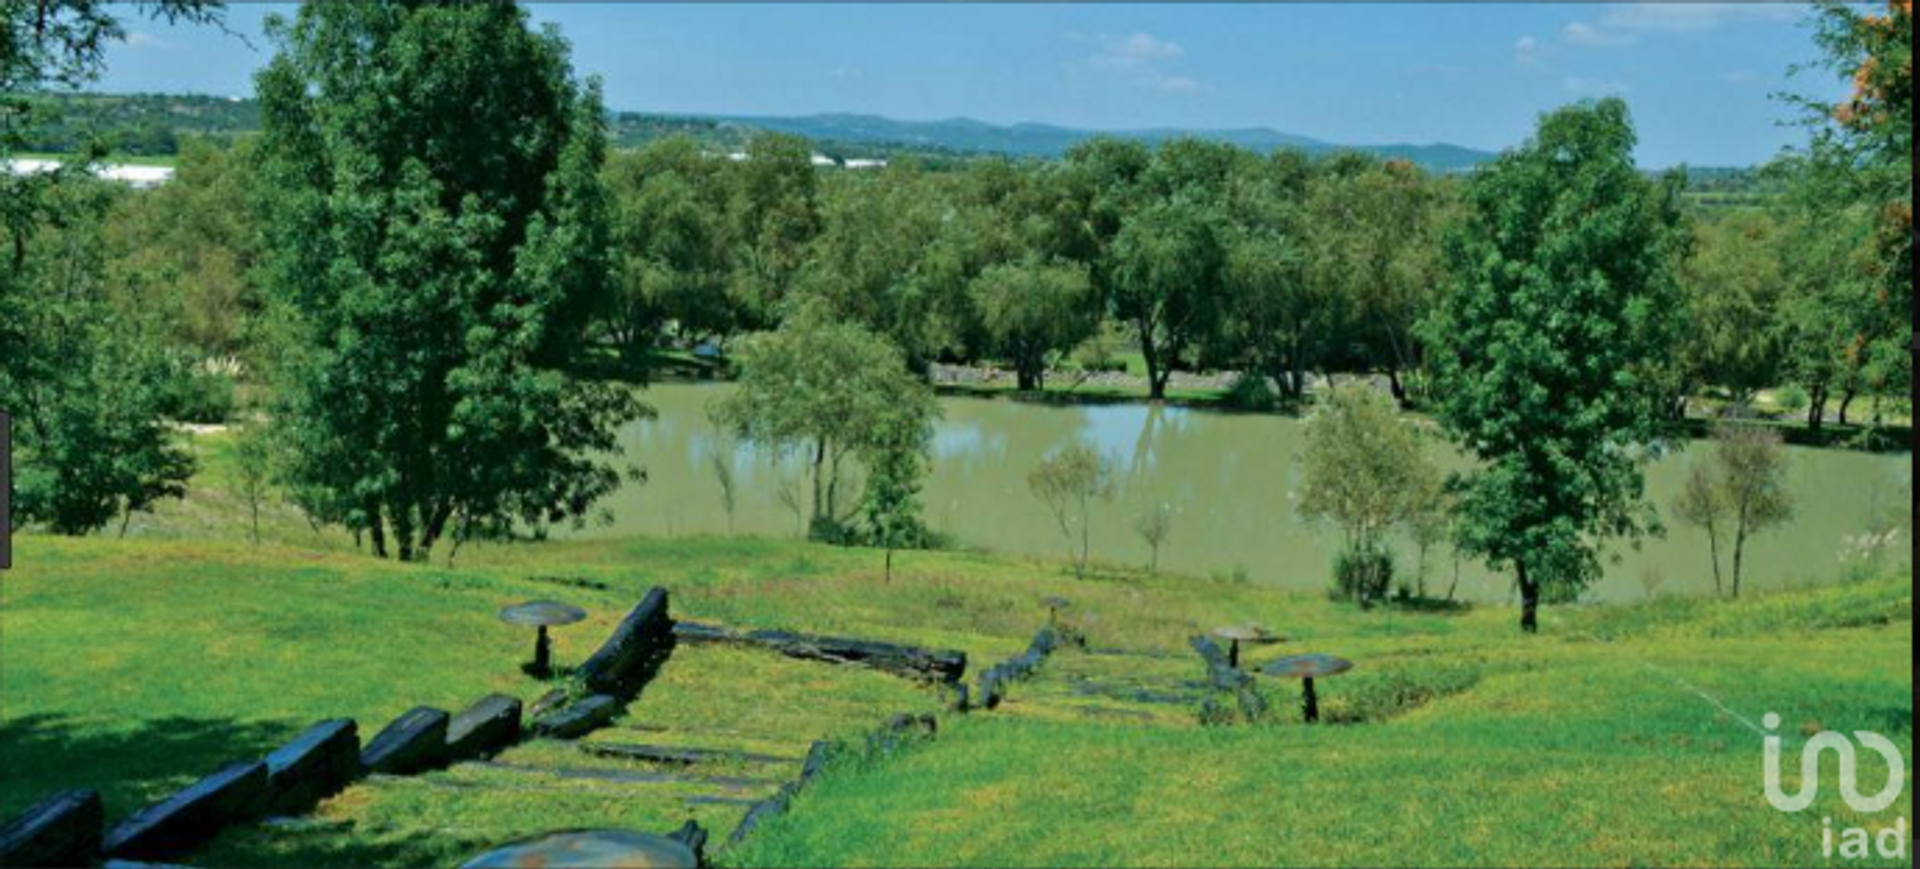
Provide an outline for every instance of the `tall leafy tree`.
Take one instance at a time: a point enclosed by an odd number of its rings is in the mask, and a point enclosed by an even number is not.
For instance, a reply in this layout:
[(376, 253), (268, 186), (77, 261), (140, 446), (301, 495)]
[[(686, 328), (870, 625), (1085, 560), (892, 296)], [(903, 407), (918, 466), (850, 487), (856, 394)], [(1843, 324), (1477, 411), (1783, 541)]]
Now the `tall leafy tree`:
[(420, 560), (444, 537), (500, 532), (587, 517), (595, 500), (618, 485), (618, 472), (599, 458), (613, 449), (616, 428), (643, 410), (628, 390), (571, 376), (589, 319), (609, 301), (607, 208), (600, 177), (606, 135), (598, 89), (573, 80), (564, 43), (555, 32), (533, 32), (522, 9), (510, 4), (417, 3), (401, 4), (307, 4), (293, 21), (276, 19), (269, 28), (279, 53), (257, 79), (263, 114), (262, 152), (267, 218), (266, 283), (281, 321), (279, 414), (293, 448), (292, 491), (320, 518), (366, 532), (376, 553)]
[(1605, 100), (1567, 107), (1544, 116), (1535, 137), (1476, 173), (1467, 186), (1465, 217), (1447, 243), (1452, 285), (1426, 330), (1437, 380), (1438, 415), (1452, 438), (1480, 464), (1466, 476), (1459, 504), (1461, 548), (1515, 573), (1522, 600), (1521, 627), (1536, 632), (1542, 598), (1569, 599), (1600, 575), (1599, 547), (1607, 538), (1638, 535), (1658, 526), (1644, 495), (1643, 465), (1661, 413), (1658, 367), (1672, 351), (1680, 297), (1673, 265), (1683, 239), (1673, 178), (1660, 183), (1643, 177), (1632, 160), (1635, 134), (1624, 102)]
[(251, 337), (261, 305), (251, 275), (259, 259), (257, 223), (251, 206), (252, 140), (225, 149), (201, 140), (189, 139), (180, 151), (174, 177), (165, 185), (121, 199), (112, 213), (107, 234), (115, 283), (163, 319), (170, 339), (200, 358), (244, 356), (251, 350)]
[(911, 163), (895, 163), (877, 174), (842, 172), (831, 176), (833, 183), (823, 184), (822, 229), (799, 276), (797, 290), (811, 300), (823, 301), (840, 316), (850, 318), (881, 334), (906, 353), (908, 364), (917, 371), (940, 351), (956, 344), (954, 331), (941, 315), (945, 310), (929, 289), (950, 285), (919, 280), (919, 266), (939, 234), (947, 207), (929, 179)]
[(18, 439), (15, 520), (42, 524), (55, 533), (82, 534), (99, 529), (118, 516), (124, 522), (162, 498), (182, 496), (195, 465), (190, 453), (174, 438), (162, 419), (180, 374), (166, 354), (165, 336), (110, 286), (102, 237), (106, 213), (116, 193), (108, 183), (74, 176), (41, 192), (52, 215), (35, 230), (18, 265), (8, 267), (14, 286), (0, 312), (22, 336), (0, 368), (0, 405), (16, 414)]
[(1069, 350), (1090, 335), (1097, 321), (1091, 288), (1084, 266), (1033, 259), (989, 267), (972, 282), (970, 291), (988, 338), (990, 351), (1013, 364), (1020, 390), (1040, 390), (1052, 358)]
[[(830, 541), (846, 540), (858, 499), (843, 492), (849, 461), (867, 463), (871, 473), (878, 456), (884, 485), (897, 486), (894, 496), (905, 497), (906, 465), (899, 446), (938, 417), (939, 408), (929, 387), (907, 371), (902, 353), (881, 336), (859, 324), (839, 318), (824, 304), (805, 304), (775, 331), (747, 337), (736, 355), (740, 373), (736, 387), (717, 403), (713, 416), (744, 441), (775, 452), (802, 451), (809, 469), (811, 497), (808, 525), (811, 536)], [(897, 513), (901, 500), (887, 506), (888, 513)]]
[(623, 353), (635, 361), (654, 346), (667, 328), (677, 328), (684, 338), (723, 333), (732, 326), (733, 312), (725, 288), (729, 258), (725, 223), (727, 200), (722, 172), (728, 165), (704, 155), (690, 138), (679, 135), (655, 142), (635, 153), (610, 158), (605, 172), (613, 205), (612, 265), (617, 292), (610, 324)]
[(1864, 5), (1822, 0), (1813, 15), (1814, 38), (1821, 51), (1818, 65), (1851, 81), (1851, 93), (1837, 102), (1802, 97), (1794, 100), (1806, 109), (1812, 139), (1800, 164), (1814, 174), (1808, 186), (1820, 190), (1829, 211), (1848, 205), (1869, 215), (1871, 231), (1859, 248), (1858, 260), (1871, 289), (1854, 323), (1847, 359), (1859, 379), (1858, 388), (1882, 397), (1906, 398), (1912, 390), (1913, 244), (1912, 130), (1913, 125), (1912, 0), (1890, 0), (1880, 12)]
[(741, 163), (729, 174), (728, 241), (731, 255), (728, 289), (748, 328), (764, 329), (777, 325), (786, 312), (786, 301), (813, 241), (822, 225), (818, 175), (811, 164), (811, 148), (803, 138), (769, 133), (750, 140)]
[(1780, 205), (1781, 253), (1786, 281), (1777, 324), (1784, 377), (1808, 391), (1807, 425), (1818, 432), (1836, 403), (1842, 423), (1854, 398), (1870, 386), (1875, 346), (1883, 346), (1900, 324), (1889, 321), (1874, 238), (1877, 216), (1873, 209), (1846, 192), (1856, 168), (1827, 149), (1790, 156), (1770, 169), (1786, 181)]
[(1223, 276), (1228, 314), (1223, 325), (1218, 355), (1235, 359), (1251, 371), (1271, 377), (1287, 400), (1297, 402), (1304, 398), (1307, 372), (1321, 356), (1344, 312), (1339, 298), (1324, 294), (1325, 285), (1308, 280), (1304, 200), (1309, 176), (1308, 164), (1298, 152), (1282, 151), (1262, 165), (1247, 167), (1235, 188), (1233, 230)]
[(1151, 399), (1164, 399), (1170, 375), (1215, 335), (1225, 310), (1223, 288), (1229, 232), (1221, 207), (1197, 195), (1183, 194), (1151, 204), (1129, 217), (1111, 250), (1114, 313), (1134, 328), (1147, 369)]
[[(162, 497), (181, 495), (194, 464), (170, 438), (160, 418), (175, 373), (158, 352), (157, 336), (145, 333), (134, 309), (113, 303), (101, 227), (113, 194), (86, 176), (92, 150), (51, 173), (0, 172), (0, 405), (17, 416), (16, 521), (42, 522), (56, 532), (80, 534), (101, 527), (115, 515), (128, 516)], [(173, 22), (218, 23), (224, 14), (220, 4), (198, 0), (165, 0), (121, 6), (81, 0), (0, 3), (0, 165), (26, 146), (40, 121), (33, 98), (48, 91), (82, 87), (97, 79), (109, 48), (127, 37), (124, 16), (131, 12)]]
[(1696, 234), (1696, 244), (1682, 272), (1687, 301), (1689, 339), (1682, 348), (1689, 372), (1705, 382), (1725, 388), (1736, 403), (1747, 404), (1760, 389), (1781, 383), (1781, 309), (1787, 294), (1787, 270), (1779, 257), (1784, 241), (1775, 218), (1763, 211), (1748, 211), (1703, 224)]
[(1400, 161), (1380, 163), (1354, 155), (1339, 155), (1316, 173), (1304, 205), (1307, 279), (1315, 285), (1318, 297), (1342, 300), (1352, 338), (1366, 347), (1364, 355), (1384, 369), (1395, 397), (1404, 403), (1409, 398), (1403, 375), (1420, 367), (1421, 353), (1413, 329), (1431, 310), (1439, 281), (1441, 220), (1445, 205), (1441, 185), (1410, 164)]

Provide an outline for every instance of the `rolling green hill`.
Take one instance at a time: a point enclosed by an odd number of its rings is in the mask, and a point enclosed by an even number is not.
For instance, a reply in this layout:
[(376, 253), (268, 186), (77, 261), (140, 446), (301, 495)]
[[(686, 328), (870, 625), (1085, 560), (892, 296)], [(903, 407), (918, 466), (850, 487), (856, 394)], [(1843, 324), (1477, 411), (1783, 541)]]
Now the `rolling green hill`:
[[(787, 117), (761, 116), (683, 115), (614, 111), (609, 116), (611, 135), (617, 146), (632, 147), (669, 135), (685, 134), (718, 151), (737, 151), (761, 131), (805, 136), (825, 155), (842, 158), (914, 156), (931, 162), (983, 155), (1055, 159), (1075, 144), (1103, 134), (1153, 143), (1184, 136), (1223, 141), (1258, 151), (1293, 148), (1316, 154), (1349, 149), (1410, 161), (1435, 171), (1460, 171), (1488, 161), (1494, 154), (1448, 144), (1343, 145), (1265, 128), (1205, 129), (1159, 128), (1099, 131), (1035, 123), (996, 125), (968, 118), (912, 122), (872, 115), (837, 113)], [(140, 156), (173, 154), (182, 136), (231, 138), (259, 128), (259, 104), (251, 99), (195, 95), (145, 94), (79, 94), (35, 98), (42, 119), (25, 150), (48, 153), (72, 153), (96, 138), (117, 153)]]

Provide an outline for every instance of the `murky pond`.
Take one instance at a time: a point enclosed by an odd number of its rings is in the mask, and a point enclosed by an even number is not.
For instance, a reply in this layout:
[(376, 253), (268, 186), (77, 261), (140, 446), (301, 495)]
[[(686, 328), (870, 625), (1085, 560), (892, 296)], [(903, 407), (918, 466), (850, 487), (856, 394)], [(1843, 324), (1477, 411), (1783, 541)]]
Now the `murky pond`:
[[(1338, 531), (1302, 522), (1292, 503), (1301, 478), (1302, 423), (1297, 419), (1144, 405), (1046, 406), (1008, 400), (947, 398), (923, 502), (927, 522), (965, 545), (1006, 552), (1063, 555), (1068, 547), (1047, 509), (1027, 491), (1026, 474), (1041, 457), (1075, 441), (1088, 442), (1117, 462), (1118, 492), (1111, 502), (1095, 505), (1093, 544), (1095, 560), (1145, 565), (1149, 550), (1133, 531), (1138, 516), (1164, 502), (1178, 512), (1173, 531), (1161, 554), (1161, 568), (1197, 575), (1242, 574), (1254, 582), (1304, 590), (1325, 589)], [(726, 532), (730, 526), (712, 464), (715, 449), (725, 449), (737, 483), (733, 530), (740, 533), (796, 535), (800, 522), (781, 492), (805, 493), (800, 460), (778, 460), (749, 448), (728, 446), (708, 423), (707, 404), (728, 386), (668, 383), (645, 392), (660, 416), (633, 425), (622, 437), (630, 459), (649, 473), (645, 485), (629, 485), (607, 501), (614, 522), (585, 533), (664, 535)], [(1898, 483), (1912, 474), (1909, 457), (1792, 447), (1791, 485), (1797, 500), (1793, 520), (1748, 542), (1747, 585), (1756, 588), (1834, 581), (1850, 541), (1869, 528), (1875, 510), (1901, 495)], [(1596, 596), (1613, 601), (1712, 589), (1705, 533), (1670, 521), (1666, 538), (1646, 540), (1638, 551), (1617, 545)], [(1665, 516), (1696, 444), (1657, 462), (1650, 471), (1650, 494)], [(1459, 594), (1470, 599), (1497, 599), (1509, 593), (1510, 581), (1469, 562), (1459, 565)], [(1427, 555), (1425, 573), (1430, 589), (1443, 590), (1454, 581), (1455, 558), (1443, 547)], [(1401, 540), (1397, 549), (1403, 576), (1420, 570), (1413, 545)], [(1885, 550), (1889, 563), (1909, 564), (1911, 544), (1903, 537)]]

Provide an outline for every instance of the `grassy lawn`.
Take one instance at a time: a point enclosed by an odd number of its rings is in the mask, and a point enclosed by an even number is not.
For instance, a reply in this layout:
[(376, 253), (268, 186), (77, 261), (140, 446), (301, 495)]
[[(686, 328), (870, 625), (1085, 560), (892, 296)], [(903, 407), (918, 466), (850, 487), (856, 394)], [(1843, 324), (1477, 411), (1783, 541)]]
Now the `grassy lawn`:
[[(1911, 576), (1728, 603), (1692, 601), (1551, 610), (1542, 637), (1519, 637), (1508, 609), (1371, 612), (1242, 583), (1106, 569), (1078, 582), (1058, 564), (961, 552), (905, 553), (886, 582), (878, 553), (767, 539), (691, 538), (468, 546), (450, 566), (384, 564), (357, 553), (345, 535), (315, 532), (283, 505), (267, 504), (259, 546), (249, 541), (224, 438), (201, 436), (203, 473), (190, 499), (134, 522), (127, 539), (17, 537), (15, 570), (0, 576), (0, 812), (9, 815), (61, 787), (100, 787), (112, 820), (234, 759), (257, 756), (320, 718), (355, 717), (365, 737), (418, 703), (456, 711), (490, 690), (532, 699), (547, 687), (518, 672), (532, 638), (494, 618), (501, 605), (552, 596), (587, 608), (588, 621), (556, 631), (557, 661), (579, 662), (650, 585), (669, 587), (676, 615), (729, 624), (857, 635), (966, 650), (975, 671), (1020, 651), (1045, 617), (1044, 597), (1062, 595), (1089, 648), (1060, 652), (995, 713), (943, 717), (940, 737), (885, 762), (840, 763), (741, 848), (717, 854), (723, 865), (1819, 864), (1821, 817), (1852, 826), (1911, 816), (1911, 795), (1878, 819), (1854, 819), (1829, 780), (1815, 809), (1789, 817), (1762, 798), (1760, 735), (1747, 724), (1776, 711), (1793, 741), (1818, 730), (1883, 732), (1912, 754)], [(558, 827), (617, 826), (663, 831), (695, 818), (723, 837), (750, 804), (792, 777), (812, 739), (857, 735), (895, 713), (939, 710), (942, 693), (895, 678), (720, 647), (684, 646), (623, 720), (585, 740), (735, 749), (770, 759), (675, 772), (594, 757), (572, 742), (529, 741), (484, 764), (357, 784), (299, 823), (233, 829), (186, 862), (214, 865), (389, 866), (453, 863), (503, 840)], [(1323, 685), (1325, 726), (1302, 726), (1293, 683), (1262, 686), (1275, 714), (1261, 725), (1201, 726), (1202, 669), (1184, 639), (1218, 624), (1260, 621), (1290, 640), (1249, 654), (1253, 661), (1307, 650), (1343, 655), (1359, 668)], [(1864, 761), (1862, 789), (1876, 791), (1884, 772)]]

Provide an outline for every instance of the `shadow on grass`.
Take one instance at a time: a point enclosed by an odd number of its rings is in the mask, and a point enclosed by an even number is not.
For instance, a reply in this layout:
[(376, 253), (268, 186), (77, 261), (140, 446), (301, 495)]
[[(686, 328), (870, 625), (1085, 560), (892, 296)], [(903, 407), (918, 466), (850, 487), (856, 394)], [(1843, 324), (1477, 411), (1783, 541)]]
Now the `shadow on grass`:
[(329, 869), (333, 867), (415, 867), (455, 865), (505, 843), (511, 836), (498, 835), (491, 837), (447, 831), (425, 836), (420, 830), (392, 831), (357, 829), (350, 825), (309, 829), (276, 829), (262, 824), (230, 828), (192, 857), (205, 865), (244, 867), (305, 867), (309, 869)]
[[(175, 716), (143, 720), (108, 721), (41, 712), (0, 722), (0, 818), (6, 819), (60, 790), (87, 787), (101, 791), (109, 826), (231, 762), (262, 758), (311, 722), (248, 722)], [(444, 836), (390, 835), (348, 828), (278, 829), (257, 825), (233, 826), (207, 847), (187, 856), (187, 862), (237, 866), (409, 866), (450, 865), (494, 845), (488, 838), (453, 834)]]
[(36, 713), (0, 722), (0, 816), (9, 817), (60, 790), (85, 787), (100, 790), (109, 824), (232, 762), (260, 758), (298, 731), (301, 724), (206, 719), (177, 716), (109, 722), (94, 719), (76, 720), (57, 713)]

